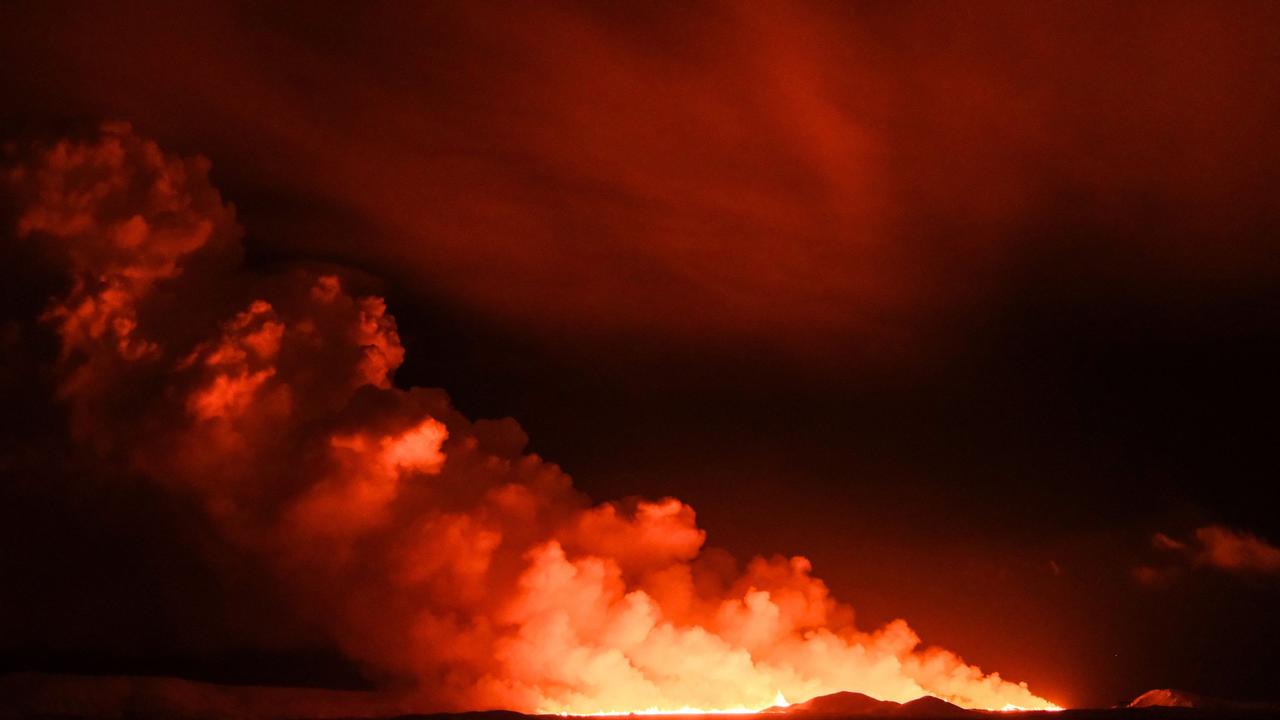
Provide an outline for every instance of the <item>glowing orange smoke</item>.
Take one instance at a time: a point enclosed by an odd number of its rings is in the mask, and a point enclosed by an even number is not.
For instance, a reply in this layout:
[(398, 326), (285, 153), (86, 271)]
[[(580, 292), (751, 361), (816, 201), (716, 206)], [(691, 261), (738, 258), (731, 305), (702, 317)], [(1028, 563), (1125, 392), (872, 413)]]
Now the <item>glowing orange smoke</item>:
[[(245, 276), (237, 267), (239, 231), (230, 209), (207, 183), (207, 162), (171, 157), (117, 124), (92, 143), (64, 142), (38, 151), (9, 174), (23, 203), (18, 235), (43, 245), (65, 271), (71, 290), (53, 301), (46, 316), (62, 341), (61, 388), (79, 439), (102, 452), (102, 463), (119, 463), (201, 503), (224, 552), (260, 557), (274, 580), (324, 625), (332, 641), (381, 678), (412, 681), (422, 709), (504, 708), (562, 714), (745, 712), (846, 689), (901, 702), (930, 694), (969, 708), (1055, 708), (1022, 685), (982, 671), (943, 649), (926, 647), (902, 619), (867, 632), (854, 626), (852, 608), (835, 600), (804, 557), (757, 557), (742, 567), (722, 553), (706, 550), (693, 509), (676, 499), (632, 499), (593, 505), (557, 466), (521, 452), (525, 436), (512, 421), (468, 421), (439, 390), (395, 388), (391, 376), (405, 353), (381, 298), (350, 296), (340, 275), (299, 271), (271, 278)], [(233, 298), (209, 300), (209, 288), (241, 290)]]

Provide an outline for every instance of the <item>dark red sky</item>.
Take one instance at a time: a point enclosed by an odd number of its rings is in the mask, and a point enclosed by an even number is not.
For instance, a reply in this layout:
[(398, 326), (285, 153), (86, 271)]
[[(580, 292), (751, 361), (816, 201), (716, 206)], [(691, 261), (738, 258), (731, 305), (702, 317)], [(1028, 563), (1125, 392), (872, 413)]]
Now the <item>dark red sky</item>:
[[(1195, 528), (1217, 524), (1280, 542), (1273, 501), (1280, 336), (1280, 134), (1280, 7), (1270, 3), (888, 3), (734, 4), (422, 3), (262, 10), (257, 4), (44, 4), (0, 9), (0, 115), (6, 140), (61, 136), (121, 118), (168, 149), (210, 157), (214, 182), (237, 208), (251, 265), (263, 270), (298, 261), (349, 264), (380, 280), (410, 351), (398, 383), (445, 387), (470, 417), (515, 416), (539, 453), (561, 464), (592, 497), (674, 494), (694, 506), (713, 543), (739, 553), (800, 552), (871, 624), (904, 615), (923, 636), (1067, 704), (1108, 704), (1158, 685), (1240, 697), (1277, 698), (1280, 577), (1273, 569), (1192, 567), (1156, 584), (1136, 581), (1135, 568), (1172, 562), (1151, 545), (1154, 532), (1187, 539)], [(206, 622), (188, 601), (213, 581), (179, 551), (123, 560), (159, 532), (134, 529), (140, 499), (117, 495), (114, 509), (75, 531), (123, 550), (96, 554), (70, 541), (54, 555), (110, 583), (102, 598), (47, 601), (50, 581), (19, 560), (4, 566), (44, 610), (3, 649), (6, 666), (206, 671), (220, 651), (270, 658), (296, 649), (225, 646), (169, 628)], [(24, 279), (6, 289), (6, 320), (41, 305)], [(84, 503), (25, 497), (59, 527)], [(328, 676), (322, 651), (303, 650), (291, 679)], [(132, 607), (119, 634), (90, 622), (113, 604)], [(4, 538), (7, 554), (23, 547), (28, 525)], [(8, 379), (15, 402), (36, 402)], [(282, 664), (244, 662), (249, 674)]]

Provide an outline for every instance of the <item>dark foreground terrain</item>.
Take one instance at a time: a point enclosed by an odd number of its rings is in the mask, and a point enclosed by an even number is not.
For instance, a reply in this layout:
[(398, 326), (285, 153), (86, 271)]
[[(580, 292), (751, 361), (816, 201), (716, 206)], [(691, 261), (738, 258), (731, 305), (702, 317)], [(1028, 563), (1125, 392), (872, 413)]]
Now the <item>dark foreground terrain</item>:
[[(506, 711), (435, 714), (416, 713), (408, 700), (381, 693), (319, 689), (220, 685), (161, 677), (89, 676), (18, 673), (0, 676), (0, 720), (36, 719), (97, 720), (365, 720), (519, 720), (534, 717)], [(839, 693), (784, 708), (774, 708), (757, 715), (774, 720), (787, 715), (799, 720), (898, 719), (941, 720), (945, 718), (1079, 720), (1257, 720), (1280, 716), (1280, 707), (1233, 703), (1160, 689), (1142, 695), (1132, 706), (1104, 709), (1074, 709), (1054, 713), (1034, 712), (991, 712), (966, 710), (932, 697), (904, 703), (883, 702), (855, 693)]]

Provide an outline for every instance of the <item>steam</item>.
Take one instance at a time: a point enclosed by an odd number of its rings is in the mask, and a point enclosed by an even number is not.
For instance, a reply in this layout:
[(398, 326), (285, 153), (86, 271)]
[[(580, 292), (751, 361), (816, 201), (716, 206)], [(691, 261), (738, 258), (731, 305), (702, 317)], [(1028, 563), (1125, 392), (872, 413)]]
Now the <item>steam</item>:
[(209, 184), (206, 160), (171, 156), (115, 123), (90, 142), (65, 141), (37, 150), (8, 174), (19, 201), (18, 242), (37, 243), (64, 270), (68, 289), (50, 302), (43, 318), (60, 339), (59, 390), (78, 442), (101, 458), (199, 503), (223, 548), (257, 557), (302, 613), (315, 618), (344, 652), (387, 681), (408, 680), (422, 708), (573, 712), (757, 708), (846, 689), (903, 702), (928, 693), (970, 708), (1051, 708), (1024, 685), (985, 673), (946, 650), (926, 647), (902, 619), (868, 632), (855, 627), (853, 609), (834, 600), (803, 557), (756, 557), (742, 569), (720, 552), (707, 549), (693, 509), (673, 497), (592, 504), (557, 466), (521, 451), (526, 438), (512, 420), (471, 422), (454, 410), (442, 390), (395, 388), (392, 376), (405, 357), (394, 322), (381, 298), (352, 296), (342, 275), (296, 271), (265, 279), (242, 271), (235, 213)]

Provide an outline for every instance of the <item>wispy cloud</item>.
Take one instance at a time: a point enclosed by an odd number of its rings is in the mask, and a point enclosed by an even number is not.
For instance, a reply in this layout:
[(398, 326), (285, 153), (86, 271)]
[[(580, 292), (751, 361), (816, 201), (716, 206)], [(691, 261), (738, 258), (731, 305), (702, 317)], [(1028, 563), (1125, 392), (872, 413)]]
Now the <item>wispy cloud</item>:
[(1172, 562), (1139, 565), (1132, 570), (1134, 580), (1146, 586), (1159, 587), (1168, 585), (1189, 570), (1199, 568), (1209, 568), (1223, 572), (1243, 574), (1265, 574), (1280, 573), (1280, 549), (1265, 539), (1248, 532), (1221, 525), (1208, 525), (1196, 529), (1183, 541), (1161, 531), (1151, 537), (1151, 546), (1166, 555), (1166, 561), (1172, 556)]
[(1201, 527), (1195, 531), (1196, 554), (1193, 560), (1196, 564), (1234, 572), (1254, 572), (1271, 573), (1280, 572), (1280, 549), (1263, 539), (1251, 534), (1218, 525)]

